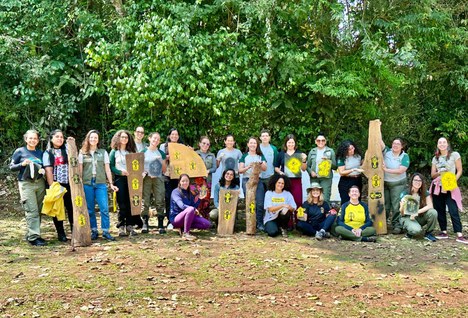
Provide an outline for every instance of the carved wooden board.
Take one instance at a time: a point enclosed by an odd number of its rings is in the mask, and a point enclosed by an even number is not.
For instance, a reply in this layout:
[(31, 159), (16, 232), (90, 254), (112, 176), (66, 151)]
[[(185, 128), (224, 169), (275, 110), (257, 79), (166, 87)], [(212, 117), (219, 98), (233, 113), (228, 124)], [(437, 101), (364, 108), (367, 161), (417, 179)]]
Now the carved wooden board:
[(236, 216), (237, 206), (239, 194), (239, 190), (220, 189), (219, 196), (219, 205), (218, 226), (217, 230), (218, 234), (223, 235), (232, 235), (234, 232), (234, 227)]
[(381, 125), (380, 120), (374, 120), (369, 122), (369, 127), (368, 148), (366, 152), (363, 165), (364, 173), (368, 179), (368, 203), (369, 209), (377, 234), (387, 234), (386, 215), (384, 201), (384, 173), (382, 164), (383, 162), (383, 156), (380, 141), (382, 140), (380, 127)]
[(133, 215), (141, 215), (142, 205), (143, 179), (144, 163), (144, 153), (132, 153), (125, 156), (126, 160), (126, 165), (128, 173), (128, 187), (130, 199), (131, 213)]
[(246, 205), (246, 234), (254, 235), (256, 232), (256, 215), (255, 211), (256, 205), (256, 192), (259, 180), (259, 176), (261, 168), (261, 162), (252, 163), (252, 172), (246, 185), (245, 203)]
[(184, 145), (176, 143), (168, 143), (170, 159), (169, 170), (170, 168), (170, 179), (178, 179), (181, 174), (188, 174), (190, 178), (199, 177), (207, 177), (207, 170), (205, 164), (199, 155), (192, 149)]
[(73, 216), (74, 222), (73, 226), (72, 241), (71, 243), (73, 247), (78, 246), (82, 247), (91, 245), (91, 233), (89, 219), (89, 214), (87, 210), (87, 206), (81, 175), (79, 170), (78, 157), (78, 151), (74, 140), (67, 140), (68, 147), (69, 173), (69, 180), (72, 203), (73, 203)]

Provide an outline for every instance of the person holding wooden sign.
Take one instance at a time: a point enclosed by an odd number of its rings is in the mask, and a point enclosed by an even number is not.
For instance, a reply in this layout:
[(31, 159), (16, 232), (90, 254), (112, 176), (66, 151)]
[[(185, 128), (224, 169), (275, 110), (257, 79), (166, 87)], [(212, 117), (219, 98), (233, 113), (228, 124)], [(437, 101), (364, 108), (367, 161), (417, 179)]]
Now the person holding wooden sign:
[(117, 228), (119, 229), (119, 236), (124, 236), (129, 235), (134, 236), (138, 233), (133, 229), (139, 222), (139, 216), (133, 216), (131, 213), (131, 208), (130, 197), (128, 189), (128, 180), (127, 176), (129, 175), (126, 162), (126, 155), (137, 151), (136, 145), (132, 135), (126, 130), (119, 130), (114, 135), (111, 141), (111, 151), (109, 156), (110, 162), (110, 168), (115, 176), (115, 186), (119, 189), (117, 193), (117, 202), (119, 206), (119, 212)]
[(221, 189), (238, 190), (239, 188), (238, 180), (235, 176), (235, 172), (234, 169), (226, 169), (222, 174), (222, 176), (219, 181), (215, 186), (213, 196), (214, 203), (215, 209), (211, 210), (209, 216), (210, 214), (210, 219), (214, 222), (218, 222), (219, 208), (219, 194)]
[(207, 136), (202, 136), (199, 141), (199, 149), (195, 152), (200, 156), (204, 163), (207, 171), (207, 177), (196, 177), (194, 180), (194, 186), (197, 187), (197, 190), (202, 192), (206, 191), (207, 192), (205, 197), (200, 204), (199, 208), (201, 215), (208, 218), (209, 216), (209, 210), (211, 193), (212, 183), (212, 174), (216, 172), (217, 168), (216, 158), (214, 154), (209, 151), (211, 145), (210, 140)]
[(446, 205), (452, 221), (453, 229), (456, 234), (456, 241), (461, 243), (468, 244), (468, 239), (464, 238), (462, 231), (462, 226), (459, 213), (462, 209), (462, 201), (461, 192), (457, 184), (458, 179), (461, 177), (463, 171), (461, 158), (459, 153), (452, 150), (448, 141), (444, 136), (438, 139), (436, 152), (432, 160), (431, 176), (433, 179), (430, 189), (434, 206), (438, 213), (438, 221), (441, 231), (436, 237), (438, 239), (448, 239), (447, 226)]
[(423, 225), (427, 225), (424, 238), (429, 241), (434, 242), (437, 240), (432, 233), (435, 228), (437, 220), (437, 212), (433, 207), (430, 194), (426, 189), (423, 175), (416, 173), (410, 177), (409, 189), (402, 192), (400, 196), (401, 198), (400, 204), (401, 222), (403, 228), (407, 233), (405, 238), (412, 238), (423, 233)]
[(39, 133), (35, 130), (29, 130), (23, 135), (26, 146), (16, 149), (12, 156), (12, 160), (9, 166), (11, 171), (20, 171), (17, 177), (19, 188), (21, 203), (24, 210), (27, 227), (26, 239), (32, 246), (44, 246), (48, 244), (41, 236), (40, 227), (42, 206), (45, 192), (44, 170), (42, 167), (42, 162), (43, 152), (37, 148), (40, 138)]
[(372, 224), (373, 224), (367, 205), (359, 200), (360, 194), (358, 186), (351, 186), (348, 193), (350, 200), (341, 206), (340, 213), (337, 222), (336, 233), (346, 240), (369, 242), (377, 242), (375, 237), (376, 231)]
[(341, 144), (338, 149), (337, 156), (337, 161), (338, 171), (340, 175), (340, 179), (338, 184), (338, 188), (340, 196), (341, 201), (341, 205), (349, 201), (348, 191), (351, 186), (357, 185), (361, 193), (362, 190), (362, 178), (361, 174), (363, 170), (361, 168), (362, 163), (361, 152), (360, 150), (354, 142), (349, 140), (344, 140)]
[(149, 209), (151, 202), (151, 195), (153, 195), (157, 212), (159, 234), (165, 234), (166, 232), (164, 227), (165, 207), (165, 191), (164, 174), (166, 171), (166, 154), (157, 148), (160, 142), (160, 134), (156, 132), (149, 133), (149, 146), (143, 150), (144, 154), (144, 173), (145, 175), (143, 181), (143, 202), (144, 202), (142, 214), (143, 222), (142, 233), (149, 233)]
[[(239, 173), (242, 174), (242, 185), (243, 191), (247, 198), (247, 191), (246, 186), (251, 174), (252, 170), (252, 164), (256, 162), (261, 162), (260, 169), (265, 172), (267, 168), (266, 160), (261, 151), (260, 148), (258, 139), (254, 137), (250, 137), (248, 140), (246, 151), (239, 161)], [(263, 208), (263, 204), (259, 204), (257, 201), (261, 199), (264, 200), (263, 189), (262, 185), (258, 185), (256, 191), (255, 190), (256, 196), (255, 205), (256, 225), (257, 229), (262, 230), (263, 228), (263, 213), (264, 211), (260, 209)]]
[(324, 199), (322, 188), (319, 183), (313, 181), (307, 191), (308, 195), (306, 200), (302, 205), (303, 211), (298, 212), (298, 218), (297, 229), (305, 235), (312, 236), (319, 240), (330, 237), (329, 230), (335, 221), (337, 212), (333, 209), (331, 209), (328, 203)]
[(87, 134), (83, 142), (78, 158), (79, 166), (81, 171), (88, 212), (90, 217), (91, 239), (95, 241), (98, 237), (98, 232), (97, 221), (95, 211), (95, 202), (99, 205), (101, 219), (102, 237), (112, 242), (116, 239), (109, 233), (110, 225), (108, 199), (106, 181), (107, 179), (113, 192), (119, 191), (119, 188), (113, 185), (109, 156), (106, 150), (99, 148), (100, 139), (98, 130), (90, 130)]
[(184, 240), (193, 240), (197, 239), (194, 235), (190, 234), (190, 230), (193, 228), (205, 230), (210, 228), (211, 222), (199, 215), (198, 207), (201, 198), (192, 194), (190, 190), (190, 180), (188, 174), (181, 174), (179, 178), (178, 187), (172, 191), (170, 205), (171, 207), (169, 219), (174, 228), (181, 228), (183, 233), (182, 236)]
[(307, 169), (310, 174), (311, 178), (311, 182), (317, 182), (323, 187), (324, 198), (327, 203), (330, 199), (333, 176), (333, 170), (336, 169), (336, 159), (334, 150), (326, 145), (327, 141), (324, 133), (320, 132), (315, 139), (316, 147), (311, 150), (308, 155), (307, 162)]
[(266, 191), (264, 204), (265, 210), (264, 222), (265, 232), (271, 237), (276, 237), (281, 233), (283, 237), (287, 237), (287, 228), (292, 214), (297, 208), (294, 198), (290, 191), (291, 183), (288, 177), (285, 175), (274, 174), (270, 179), (267, 193)]
[(404, 150), (405, 146), (405, 142), (400, 138), (395, 138), (392, 142), (391, 148), (386, 147), (383, 141), (381, 141), (381, 145), (384, 159), (384, 163), (383, 167), (384, 173), (384, 189), (385, 207), (387, 218), (391, 216), (392, 234), (402, 234), (402, 228), (400, 222), (401, 215), (400, 212), (400, 194), (405, 190), (407, 182), (407, 176), (406, 172), (410, 164), (410, 159), (408, 155)]

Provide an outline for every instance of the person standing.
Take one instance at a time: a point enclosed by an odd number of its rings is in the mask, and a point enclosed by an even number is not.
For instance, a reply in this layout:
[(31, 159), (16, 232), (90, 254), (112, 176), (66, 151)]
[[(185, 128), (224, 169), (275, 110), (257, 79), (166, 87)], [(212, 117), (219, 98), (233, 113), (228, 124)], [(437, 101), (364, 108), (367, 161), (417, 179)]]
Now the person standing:
[(28, 130), (23, 137), (26, 145), (15, 150), (9, 167), (11, 171), (18, 171), (19, 173), (17, 178), (18, 182), (21, 203), (25, 213), (25, 217), (27, 226), (26, 239), (32, 246), (44, 246), (48, 243), (42, 238), (40, 229), (41, 217), (40, 213), (42, 209), (43, 200), (45, 195), (44, 169), (42, 167), (42, 162), (43, 152), (37, 148), (40, 138), (39, 133), (35, 130)]
[(194, 178), (194, 185), (200, 193), (204, 198), (200, 203), (198, 210), (202, 216), (208, 219), (210, 211), (209, 212), (212, 183), (212, 174), (216, 172), (217, 168), (216, 159), (215, 155), (209, 151), (210, 147), (210, 139), (206, 136), (202, 136), (199, 141), (199, 148), (196, 152), (201, 158), (205, 165), (207, 172), (207, 177), (198, 177)]
[(239, 168), (238, 166), (239, 160), (242, 156), (242, 152), (238, 149), (234, 147), (235, 145), (235, 140), (233, 134), (227, 134), (224, 140), (225, 148), (219, 150), (216, 157), (217, 161), (218, 168), (221, 164), (221, 170), (224, 171), (228, 169), (234, 169), (236, 172), (236, 177), (240, 176), (239, 175)]
[(340, 179), (338, 184), (338, 188), (340, 196), (341, 201), (341, 205), (349, 201), (348, 191), (351, 186), (357, 185), (361, 193), (362, 190), (362, 178), (361, 174), (363, 170), (361, 168), (362, 161), (361, 154), (360, 150), (354, 142), (349, 140), (343, 141), (338, 149), (337, 156), (337, 160), (338, 172), (340, 175)]
[(145, 135), (145, 131), (143, 127), (140, 126), (136, 128), (134, 134), (134, 140), (136, 147), (137, 152), (141, 152), (147, 146), (143, 141)]

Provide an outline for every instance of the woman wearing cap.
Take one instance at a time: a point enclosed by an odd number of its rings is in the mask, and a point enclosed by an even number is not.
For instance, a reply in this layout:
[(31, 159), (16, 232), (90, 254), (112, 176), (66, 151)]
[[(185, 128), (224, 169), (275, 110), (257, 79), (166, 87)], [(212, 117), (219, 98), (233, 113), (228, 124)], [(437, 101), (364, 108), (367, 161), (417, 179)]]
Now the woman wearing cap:
[(319, 240), (330, 237), (329, 231), (336, 218), (336, 210), (330, 208), (329, 204), (324, 200), (322, 188), (319, 183), (313, 182), (307, 190), (308, 195), (306, 200), (302, 205), (303, 213), (298, 212), (298, 218), (297, 229), (304, 234), (310, 236), (314, 235)]
[(265, 195), (265, 199), (264, 203), (265, 211), (264, 222), (265, 232), (271, 237), (277, 236), (281, 233), (283, 237), (287, 237), (287, 231), (288, 223), (293, 212), (297, 207), (297, 206), (292, 195), (289, 191), (290, 187), (290, 181), (288, 177), (284, 175), (275, 174), (269, 179), (268, 190)]
[(324, 198), (327, 203), (330, 199), (333, 175), (333, 169), (336, 169), (336, 159), (334, 150), (326, 145), (327, 141), (325, 136), (323, 133), (319, 133), (315, 140), (317, 147), (314, 148), (309, 152), (307, 162), (307, 170), (309, 171), (311, 178), (311, 182), (317, 182), (321, 185), (323, 189)]
[(350, 200), (341, 206), (340, 214), (337, 221), (336, 233), (346, 240), (369, 242), (377, 242), (375, 237), (376, 231), (372, 226), (372, 222), (367, 205), (359, 200), (360, 194), (359, 188), (356, 186), (351, 186), (348, 193)]
[(349, 140), (343, 141), (338, 149), (337, 156), (337, 161), (338, 171), (340, 175), (340, 179), (338, 184), (338, 188), (340, 196), (341, 201), (341, 205), (349, 201), (348, 191), (350, 187), (354, 185), (358, 186), (359, 190), (362, 191), (362, 178), (361, 174), (363, 170), (360, 168), (362, 163), (361, 153), (360, 150), (354, 142)]

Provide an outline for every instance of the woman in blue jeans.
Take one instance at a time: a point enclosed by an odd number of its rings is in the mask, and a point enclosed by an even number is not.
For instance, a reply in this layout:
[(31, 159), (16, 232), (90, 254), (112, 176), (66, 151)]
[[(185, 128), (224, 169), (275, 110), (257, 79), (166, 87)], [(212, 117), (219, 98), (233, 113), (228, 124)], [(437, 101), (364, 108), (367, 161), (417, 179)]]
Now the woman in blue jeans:
[(298, 218), (297, 229), (304, 234), (310, 236), (315, 235), (316, 239), (320, 240), (330, 237), (329, 231), (336, 218), (337, 211), (330, 208), (329, 204), (324, 199), (323, 190), (318, 182), (312, 182), (310, 186), (307, 190), (308, 194), (307, 199), (302, 206), (304, 213), (298, 213)]
[(107, 179), (113, 191), (118, 191), (118, 188), (112, 184), (112, 177), (109, 162), (109, 156), (106, 150), (99, 148), (99, 132), (96, 130), (92, 130), (87, 133), (78, 157), (82, 178), (87, 205), (88, 212), (90, 217), (91, 235), (92, 240), (98, 239), (98, 231), (95, 210), (95, 201), (98, 205), (100, 210), (101, 220), (102, 237), (110, 241), (115, 240), (109, 232), (110, 225), (108, 201), (106, 179)]

